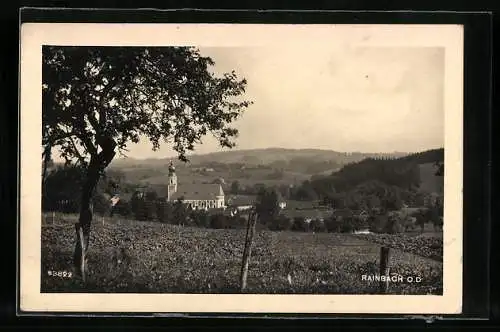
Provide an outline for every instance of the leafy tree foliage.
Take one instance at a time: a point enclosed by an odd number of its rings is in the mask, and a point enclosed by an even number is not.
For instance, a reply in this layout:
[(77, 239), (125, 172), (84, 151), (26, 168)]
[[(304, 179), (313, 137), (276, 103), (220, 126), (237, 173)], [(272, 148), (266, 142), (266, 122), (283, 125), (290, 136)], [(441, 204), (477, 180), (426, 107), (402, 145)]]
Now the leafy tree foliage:
[[(78, 212), (79, 192), (74, 189), (80, 187), (83, 179), (83, 170), (79, 167), (63, 167), (59, 166), (51, 172), (47, 174), (44, 183), (42, 195), (42, 210), (47, 211)], [(62, 206), (63, 201), (68, 203)]]
[(328, 176), (315, 176), (309, 181), (305, 181), (290, 193), (293, 198), (299, 200), (320, 200), (325, 204), (338, 208), (346, 208), (354, 210), (369, 210), (375, 208), (381, 208), (385, 210), (398, 210), (404, 202), (421, 207), (424, 200), (423, 194), (418, 191), (420, 180), (419, 164), (426, 163), (435, 163), (438, 167), (436, 175), (441, 177), (444, 167), (442, 161), (444, 157), (444, 149), (437, 149), (414, 154), (404, 157), (395, 159), (389, 158), (367, 158), (359, 162), (348, 164), (338, 171)]
[(188, 210), (186, 206), (183, 201), (183, 198), (180, 198), (174, 202), (172, 206), (172, 223), (179, 225), (183, 225), (185, 224), (188, 217)]
[[(51, 171), (47, 173), (44, 182), (42, 196), (42, 209), (45, 211), (58, 211), (70, 213), (75, 213), (79, 211), (81, 191), (77, 189), (82, 187), (84, 179), (85, 170), (79, 165), (59, 165)], [(130, 191), (130, 184), (126, 183), (123, 173), (116, 171), (111, 171), (107, 170), (99, 180), (92, 196), (92, 202), (94, 207), (94, 211), (102, 213), (110, 212), (110, 198), (117, 193)]]
[[(293, 197), (297, 200), (310, 201), (319, 199), (318, 198), (318, 188), (315, 188), (312, 182), (308, 180), (307, 180), (302, 183), (302, 185), (294, 190)], [(315, 183), (319, 183), (324, 184), (321, 182), (316, 181)], [(323, 196), (324, 197), (327, 195)]]
[(277, 218), (280, 210), (279, 205), (280, 196), (278, 192), (273, 188), (262, 188), (257, 196), (256, 211), (259, 216), (259, 222), (266, 224), (271, 222)]
[(275, 231), (287, 231), (292, 229), (293, 225), (293, 219), (283, 215), (279, 215), (273, 220), (272, 220), (268, 226), (269, 229)]
[(211, 226), (210, 223), (211, 222), (209, 213), (206, 211), (202, 210), (196, 211), (196, 210), (191, 212), (190, 216), (194, 222), (196, 226), (208, 228)]
[(311, 222), (311, 230), (314, 232), (325, 232), (327, 231), (326, 224), (323, 220), (315, 219), (314, 218)]
[(304, 217), (295, 217), (293, 220), (292, 230), (294, 231), (303, 232), (308, 232), (309, 230), (309, 223), (307, 223)]
[(92, 216), (91, 199), (100, 177), (117, 153), (124, 153), (129, 143), (137, 143), (141, 136), (148, 137), (154, 149), (158, 149), (162, 141), (171, 143), (180, 160), (187, 161), (186, 153), (194, 149), (206, 134), (212, 134), (223, 147), (233, 148), (237, 130), (230, 125), (251, 102), (238, 99), (245, 91), (247, 80), (238, 78), (233, 71), (218, 77), (209, 69), (214, 63), (211, 58), (202, 56), (197, 49), (189, 47), (73, 47), (43, 46), (42, 82), (43, 100), (42, 131), (44, 152), (56, 146), (67, 163), (75, 163), (84, 169), (84, 177), (80, 198), (80, 218), (76, 227), (77, 239), (75, 247), (74, 264), (85, 277), (86, 251), (88, 249)]
[(231, 184), (230, 192), (233, 194), (238, 194), (240, 192), (241, 188), (240, 183), (237, 181), (233, 181)]

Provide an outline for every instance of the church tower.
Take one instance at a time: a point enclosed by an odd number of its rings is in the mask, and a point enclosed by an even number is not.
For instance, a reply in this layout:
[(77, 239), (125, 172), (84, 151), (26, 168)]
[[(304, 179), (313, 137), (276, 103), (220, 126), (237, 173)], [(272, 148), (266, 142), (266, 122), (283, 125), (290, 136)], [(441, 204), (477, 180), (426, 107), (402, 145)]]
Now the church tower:
[(177, 193), (177, 176), (175, 172), (175, 168), (172, 161), (171, 161), (169, 166), (168, 181), (167, 197), (167, 201), (171, 201), (171, 197), (176, 191)]

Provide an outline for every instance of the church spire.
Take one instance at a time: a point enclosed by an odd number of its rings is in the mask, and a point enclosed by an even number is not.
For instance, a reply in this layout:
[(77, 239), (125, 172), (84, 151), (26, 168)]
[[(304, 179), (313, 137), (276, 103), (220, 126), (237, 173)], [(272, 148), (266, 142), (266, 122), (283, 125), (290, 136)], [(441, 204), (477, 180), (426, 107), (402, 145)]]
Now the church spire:
[(173, 161), (170, 161), (169, 167), (168, 178), (167, 200), (170, 201), (172, 196), (176, 191), (177, 193), (177, 176), (175, 172), (175, 166), (173, 165)]
[(175, 173), (175, 166), (173, 165), (173, 161), (171, 160), (169, 164), (169, 174), (171, 174)]

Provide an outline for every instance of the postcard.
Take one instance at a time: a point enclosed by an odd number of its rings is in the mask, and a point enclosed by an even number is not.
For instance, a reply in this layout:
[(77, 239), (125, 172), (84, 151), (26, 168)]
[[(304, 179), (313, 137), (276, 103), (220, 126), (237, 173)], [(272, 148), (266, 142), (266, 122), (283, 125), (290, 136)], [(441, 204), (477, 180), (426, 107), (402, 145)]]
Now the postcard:
[(463, 27), (458, 25), (266, 24), (150, 24), (24, 23), (21, 27), (20, 80), (20, 133), (19, 302), (23, 312), (308, 313), (334, 313), (459, 314), (462, 304)]

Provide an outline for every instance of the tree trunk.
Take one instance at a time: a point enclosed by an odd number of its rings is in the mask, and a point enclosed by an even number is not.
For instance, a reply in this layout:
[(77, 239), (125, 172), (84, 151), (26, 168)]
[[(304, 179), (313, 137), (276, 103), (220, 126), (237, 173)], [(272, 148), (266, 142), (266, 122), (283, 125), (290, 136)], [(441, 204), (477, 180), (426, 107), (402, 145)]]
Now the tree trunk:
[(99, 169), (96, 164), (90, 164), (82, 190), (80, 205), (80, 211), (79, 222), (75, 224), (76, 237), (77, 239), (75, 246), (73, 261), (75, 270), (82, 278), (84, 282), (85, 280), (87, 269), (87, 253), (89, 245), (91, 222), (92, 222), (93, 212), (92, 196), (100, 176)]
[(44, 183), (46, 178), (47, 174), (48, 165), (51, 160), (51, 147), (50, 145), (46, 145), (42, 154), (43, 159), (42, 168), (42, 183)]
[(87, 268), (87, 253), (89, 245), (90, 231), (93, 214), (92, 198), (93, 194), (101, 175), (101, 171), (105, 169), (113, 159), (115, 155), (114, 149), (116, 145), (111, 138), (104, 138), (101, 145), (103, 150), (96, 155), (92, 156), (88, 167), (84, 184), (82, 188), (79, 222), (75, 224), (75, 228), (77, 240), (75, 245), (75, 249), (73, 258), (73, 262), (76, 274), (80, 275), (85, 283)]

